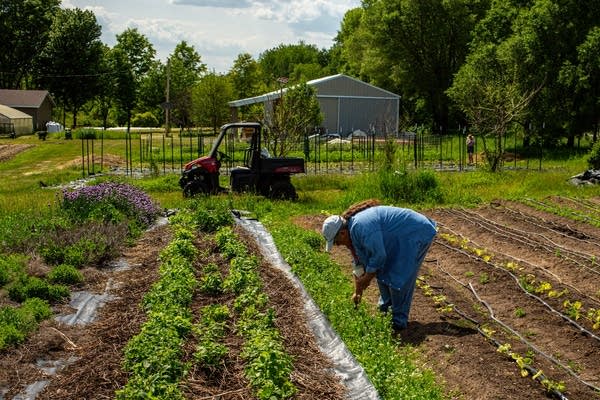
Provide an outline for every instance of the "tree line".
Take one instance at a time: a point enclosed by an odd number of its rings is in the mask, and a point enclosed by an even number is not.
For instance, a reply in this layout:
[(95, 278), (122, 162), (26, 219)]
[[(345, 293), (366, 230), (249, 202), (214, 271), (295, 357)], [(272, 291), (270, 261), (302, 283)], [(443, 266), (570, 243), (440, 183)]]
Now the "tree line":
[[(100, 41), (101, 28), (92, 12), (78, 9), (60, 9), (60, 0), (4, 0), (0, 6), (0, 88), (37, 88), (49, 90), (62, 109), (72, 114), (72, 123), (109, 125), (129, 123), (154, 125), (169, 124), (182, 127), (197, 125), (216, 127), (229, 119), (227, 101), (255, 96), (281, 87), (278, 77), (289, 78), (287, 86), (336, 73), (344, 73), (401, 95), (401, 121), (404, 126), (424, 125), (435, 133), (445, 133), (452, 127), (462, 126), (500, 141), (507, 132), (518, 130), (528, 143), (532, 141), (552, 145), (564, 140), (571, 146), (583, 135), (591, 132), (595, 141), (598, 130), (600, 102), (600, 2), (594, 0), (363, 0), (360, 6), (345, 13), (332, 48), (322, 50), (308, 43), (284, 44), (266, 50), (255, 59), (248, 53), (239, 54), (228, 72), (223, 74), (211, 72), (194, 47), (182, 40), (164, 63), (156, 58), (156, 52), (147, 38), (135, 29), (128, 29), (116, 36), (116, 43), (111, 49)], [(241, 110), (243, 120), (261, 120), (263, 110), (256, 106), (248, 106)]]

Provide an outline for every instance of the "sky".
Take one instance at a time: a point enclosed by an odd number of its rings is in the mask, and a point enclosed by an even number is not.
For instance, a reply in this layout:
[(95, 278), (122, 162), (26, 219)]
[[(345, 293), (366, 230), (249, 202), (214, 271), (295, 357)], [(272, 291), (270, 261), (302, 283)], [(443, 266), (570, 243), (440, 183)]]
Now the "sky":
[(256, 60), (262, 52), (284, 44), (296, 44), (301, 41), (319, 48), (330, 48), (337, 33), (344, 15), (349, 10), (360, 6), (361, 0), (62, 0), (62, 8), (77, 8), (93, 11), (102, 30), (101, 40), (111, 47), (115, 44), (117, 35), (129, 28), (135, 28), (148, 39), (156, 51), (156, 57), (164, 62), (179, 42), (185, 41), (195, 49), (210, 71), (227, 73), (240, 53), (250, 53)]

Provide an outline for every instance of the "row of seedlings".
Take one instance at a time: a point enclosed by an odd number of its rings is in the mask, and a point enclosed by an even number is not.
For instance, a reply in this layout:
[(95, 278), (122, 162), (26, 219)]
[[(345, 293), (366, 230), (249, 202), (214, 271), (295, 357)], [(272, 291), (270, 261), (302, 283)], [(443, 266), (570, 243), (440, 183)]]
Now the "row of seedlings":
[[(293, 361), (291, 356), (286, 352), (281, 335), (275, 324), (275, 311), (268, 306), (269, 299), (262, 289), (262, 282), (259, 275), (260, 261), (256, 255), (250, 254), (244, 243), (239, 240), (231, 227), (224, 227), (219, 229), (215, 237), (219, 250), (223, 256), (229, 259), (229, 273), (224, 282), (224, 289), (234, 294), (233, 311), (236, 317), (236, 331), (244, 340), (241, 356), (246, 363), (245, 376), (259, 399), (263, 400), (291, 398), (297, 391), (297, 389), (290, 379), (293, 368)], [(221, 320), (226, 317), (226, 310), (221, 306), (214, 306), (212, 314), (218, 314), (217, 319)], [(207, 351), (205, 347), (200, 346), (197, 354), (207, 355)]]
[[(494, 256), (484, 249), (472, 247), (467, 239), (459, 239), (453, 235), (446, 233), (439, 235), (450, 244), (439, 243), (446, 247), (462, 253), (469, 257), (476, 259), (491, 267), (505, 272), (516, 282), (518, 287), (531, 297), (542, 304), (553, 313), (583, 332), (591, 338), (598, 339), (598, 336), (580, 325), (577, 321), (581, 315), (574, 315), (573, 310), (578, 310), (583, 306), (580, 301), (563, 300), (562, 307), (566, 314), (548, 304), (542, 297), (552, 298), (567, 297), (569, 293), (568, 289), (555, 290), (549, 282), (539, 280), (531, 274), (518, 274), (523, 269), (517, 263), (510, 261), (504, 263), (499, 261), (493, 261)], [(510, 344), (500, 342), (494, 338), (494, 331), (469, 317), (446, 300), (444, 295), (435, 295), (423, 276), (416, 282), (425, 295), (432, 298), (440, 312), (455, 312), (473, 323), (479, 332), (497, 347), (497, 351), (513, 360), (520, 368), (522, 376), (530, 376), (535, 380), (541, 383), (549, 394), (557, 398), (563, 399), (565, 387), (562, 382), (556, 382), (545, 376), (541, 370), (536, 370), (532, 365), (533, 359), (531, 355), (520, 355), (512, 350)], [(510, 332), (532, 351), (542, 356), (569, 373), (583, 384), (595, 390), (596, 387), (583, 380), (576, 374), (572, 372), (568, 366), (555, 357), (544, 353), (510, 327), (495, 317), (488, 304), (480, 298), (471, 284), (467, 286), (442, 269), (442, 271), (472, 292), (476, 299), (487, 308), (490, 318), (504, 329)], [(596, 310), (591, 308), (586, 316), (593, 324), (596, 317)]]
[(116, 392), (116, 399), (158, 398), (167, 399), (184, 399), (179, 384), (190, 365), (182, 361), (184, 343), (192, 328), (192, 313), (190, 308), (197, 282), (195, 278), (193, 262), (198, 252), (193, 243), (195, 233), (185, 224), (179, 224), (174, 220), (174, 238), (160, 253), (159, 279), (144, 297), (142, 305), (147, 314), (147, 321), (142, 325), (140, 333), (132, 338), (128, 343), (125, 349), (123, 368), (129, 373), (129, 379), (124, 388)]
[[(292, 396), (298, 391), (289, 378), (293, 369), (292, 358), (285, 351), (282, 339), (274, 323), (275, 312), (268, 307), (268, 298), (263, 292), (258, 270), (260, 265), (259, 259), (249, 253), (244, 244), (238, 239), (230, 226), (232, 218), (220, 216), (219, 211), (211, 212), (204, 208), (193, 213), (181, 212), (171, 220), (175, 230), (174, 239), (161, 253), (160, 279), (144, 297), (143, 304), (149, 318), (138, 333), (126, 346), (124, 368), (130, 375), (126, 386), (117, 392), (117, 399), (146, 398), (158, 398), (181, 399), (185, 397), (181, 389), (181, 382), (194, 361), (197, 366), (216, 369), (230, 351), (223, 341), (230, 328), (229, 320), (236, 319), (235, 329), (245, 341), (241, 355), (246, 364), (245, 374), (258, 399), (284, 399)], [(227, 278), (223, 280), (216, 264), (209, 262), (203, 266), (199, 279), (195, 279), (193, 263), (199, 252), (193, 243), (194, 233), (191, 227), (207, 232), (217, 231), (215, 236), (220, 253), (229, 260), (230, 268)], [(231, 309), (225, 304), (212, 304), (201, 308), (197, 324), (193, 324), (191, 305), (196, 289), (206, 294), (218, 295), (229, 292), (236, 296)], [(196, 339), (196, 345), (192, 360), (184, 363), (184, 344), (191, 334)]]

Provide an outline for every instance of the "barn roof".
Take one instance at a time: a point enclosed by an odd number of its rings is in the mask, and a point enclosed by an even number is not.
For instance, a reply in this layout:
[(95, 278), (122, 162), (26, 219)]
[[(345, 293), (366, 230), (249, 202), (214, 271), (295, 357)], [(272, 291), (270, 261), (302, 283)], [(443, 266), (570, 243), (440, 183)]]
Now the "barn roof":
[(13, 119), (31, 119), (33, 118), (29, 115), (23, 112), (5, 105), (0, 104), (0, 115), (2, 115), (12, 120)]
[(54, 104), (52, 98), (47, 90), (26, 90), (4, 89), (0, 89), (0, 103), (10, 107), (25, 108), (39, 108), (47, 97), (50, 96), (50, 101)]
[[(307, 82), (308, 85), (315, 87), (317, 94), (317, 98), (330, 97), (363, 98), (386, 99), (400, 99), (399, 95), (393, 93), (343, 74), (337, 74), (313, 80)], [(228, 103), (230, 107), (237, 107), (274, 100), (280, 97), (282, 93), (286, 92), (287, 88), (281, 88), (283, 89), (274, 91), (258, 96), (232, 101)]]

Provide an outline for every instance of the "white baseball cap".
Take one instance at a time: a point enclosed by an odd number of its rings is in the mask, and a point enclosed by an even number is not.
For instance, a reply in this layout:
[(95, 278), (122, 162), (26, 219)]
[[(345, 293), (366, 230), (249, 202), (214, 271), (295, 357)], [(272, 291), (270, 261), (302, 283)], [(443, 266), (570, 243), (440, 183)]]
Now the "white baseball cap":
[(342, 226), (344, 221), (342, 217), (338, 215), (332, 215), (324, 220), (322, 230), (322, 234), (326, 241), (325, 251), (328, 252), (332, 249), (336, 237), (339, 231)]

